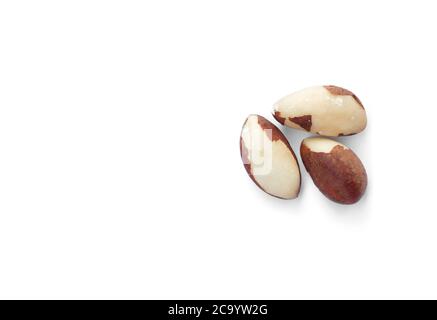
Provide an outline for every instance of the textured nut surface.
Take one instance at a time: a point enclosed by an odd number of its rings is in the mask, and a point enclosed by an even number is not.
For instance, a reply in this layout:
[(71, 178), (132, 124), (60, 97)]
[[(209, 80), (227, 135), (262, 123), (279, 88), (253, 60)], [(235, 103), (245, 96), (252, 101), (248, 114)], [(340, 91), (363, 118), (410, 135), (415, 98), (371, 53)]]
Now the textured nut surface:
[(300, 152), (305, 167), (315, 184), (324, 195), (333, 201), (344, 204), (352, 204), (358, 201), (364, 193), (367, 185), (367, 175), (364, 167), (362, 163), (352, 150), (343, 145), (331, 139), (318, 137), (304, 139), (301, 145)]
[(278, 128), (265, 118), (258, 115), (250, 115), (246, 120), (243, 126), (240, 138), (240, 151), (244, 166), (248, 174), (258, 187), (267, 193), (276, 197), (284, 199), (292, 199), (298, 196), (300, 189), (300, 183), (301, 179), (299, 166), (294, 153), (286, 138)]
[(367, 123), (366, 112), (360, 100), (350, 91), (340, 87), (334, 86), (315, 86), (298, 91), (287, 96), (278, 101), (274, 106), (273, 115), (279, 123), (292, 128), (299, 129), (326, 136), (335, 136), (350, 135), (358, 133), (365, 129)]

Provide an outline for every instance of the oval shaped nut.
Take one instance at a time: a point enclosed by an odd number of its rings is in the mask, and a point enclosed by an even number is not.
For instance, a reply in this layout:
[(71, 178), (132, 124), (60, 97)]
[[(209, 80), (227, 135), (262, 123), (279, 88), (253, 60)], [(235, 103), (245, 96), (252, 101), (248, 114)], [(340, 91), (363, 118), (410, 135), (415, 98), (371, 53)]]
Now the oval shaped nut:
[(304, 139), (301, 145), (300, 151), (302, 160), (306, 169), (317, 187), (325, 196), (334, 201), (343, 204), (352, 204), (358, 201), (364, 193), (367, 185), (367, 175), (364, 167), (362, 163), (355, 153), (344, 145), (328, 138), (316, 137)]
[(360, 100), (351, 91), (335, 86), (317, 86), (304, 89), (291, 94), (281, 99), (274, 106), (273, 115), (278, 122), (289, 127), (327, 136), (339, 136), (356, 134), (364, 130), (367, 123), (367, 119), (365, 110)]
[(260, 189), (273, 196), (284, 199), (292, 199), (298, 196), (300, 189), (300, 183), (301, 179), (300, 170), (296, 157), (287, 139), (278, 128), (269, 121), (263, 117), (258, 115), (250, 115), (246, 120), (243, 126), (240, 138), (240, 147), (241, 157), (245, 168), (250, 177)]

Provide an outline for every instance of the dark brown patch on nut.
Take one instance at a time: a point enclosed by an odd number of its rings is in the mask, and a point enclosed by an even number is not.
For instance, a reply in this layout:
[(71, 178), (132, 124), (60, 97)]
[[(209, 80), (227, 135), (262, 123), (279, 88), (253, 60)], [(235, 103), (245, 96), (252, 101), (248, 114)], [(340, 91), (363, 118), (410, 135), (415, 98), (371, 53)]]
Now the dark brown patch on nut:
[(285, 125), (285, 122), (286, 118), (282, 117), (281, 118), (280, 112), (276, 111), (272, 114), (273, 116), (277, 121), (283, 125)]
[(267, 135), (273, 142), (279, 140), (283, 142), (285, 144), (291, 149), (291, 148), (288, 141), (281, 131), (273, 124), (262, 116), (257, 115), (258, 123), (263, 130), (268, 130), (266, 131), (265, 131)]
[(364, 193), (367, 185), (367, 177), (365, 169), (359, 158), (349, 149), (345, 149), (341, 146), (335, 146), (330, 153), (317, 152), (313, 152), (302, 142), (300, 150), (301, 156), (305, 167), (315, 184), (324, 195), (334, 201), (343, 204), (352, 204), (358, 201)]
[(328, 86), (324, 86), (331, 94), (336, 95), (352, 95), (354, 94), (350, 91), (344, 88), (332, 85), (326, 85)]
[(337, 136), (351, 136), (357, 134), (355, 133), (345, 134), (341, 133)]
[(303, 115), (305, 116), (293, 117), (289, 117), (289, 120), (294, 123), (295, 123), (307, 131), (309, 131), (311, 130), (312, 122), (312, 116), (310, 115)]
[(364, 110), (364, 107), (362, 103), (356, 95), (352, 92), (348, 90), (341, 87), (336, 86), (332, 85), (326, 85), (328, 86), (324, 86), (331, 94), (336, 95), (351, 95)]

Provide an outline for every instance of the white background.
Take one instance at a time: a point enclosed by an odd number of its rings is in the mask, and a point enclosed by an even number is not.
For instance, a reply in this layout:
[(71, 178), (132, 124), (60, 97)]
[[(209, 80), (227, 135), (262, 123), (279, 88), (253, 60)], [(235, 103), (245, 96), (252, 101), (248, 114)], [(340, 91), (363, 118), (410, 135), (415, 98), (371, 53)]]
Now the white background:
[[(437, 54), (435, 6), (433, 1), (185, 1), (3, 1), (0, 5), (0, 298), (282, 298), (437, 298), (437, 235), (435, 134)], [(356, 92), (368, 112), (368, 128), (361, 134), (340, 139), (359, 155), (368, 171), (369, 187), (363, 200), (354, 206), (342, 206), (329, 201), (318, 191), (302, 166), (303, 186), (299, 199), (285, 202), (262, 193), (247, 177), (239, 156), (239, 133), (247, 114), (256, 113), (269, 117), (272, 104), (283, 96), (301, 88), (321, 84), (335, 84)], [(285, 132), (296, 152), (305, 134), (288, 128)]]

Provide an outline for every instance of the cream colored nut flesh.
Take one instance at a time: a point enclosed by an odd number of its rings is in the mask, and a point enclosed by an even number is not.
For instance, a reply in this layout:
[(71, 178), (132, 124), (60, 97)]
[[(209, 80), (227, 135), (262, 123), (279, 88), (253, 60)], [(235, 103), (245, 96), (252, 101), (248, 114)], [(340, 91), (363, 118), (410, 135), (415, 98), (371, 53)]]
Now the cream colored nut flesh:
[(278, 122), (289, 127), (308, 131), (317, 134), (327, 136), (335, 136), (350, 135), (358, 133), (365, 129), (367, 123), (366, 112), (361, 102), (351, 91), (335, 86), (315, 86), (298, 91), (287, 96), (278, 101), (274, 106), (273, 115)]
[(280, 130), (269, 121), (258, 115), (250, 115), (246, 120), (243, 126), (240, 138), (240, 149), (243, 162), (245, 168), (250, 177), (260, 189), (273, 196), (284, 199), (292, 199), (298, 196), (300, 189), (300, 183), (301, 179), (299, 166), (294, 153), (285, 137)]
[(306, 169), (310, 175), (314, 183), (325, 196), (334, 201), (343, 204), (352, 204), (358, 201), (364, 193), (367, 185), (367, 175), (364, 167), (362, 163), (355, 153), (344, 145), (328, 138), (317, 137), (304, 139), (301, 145), (300, 151), (302, 160)]

